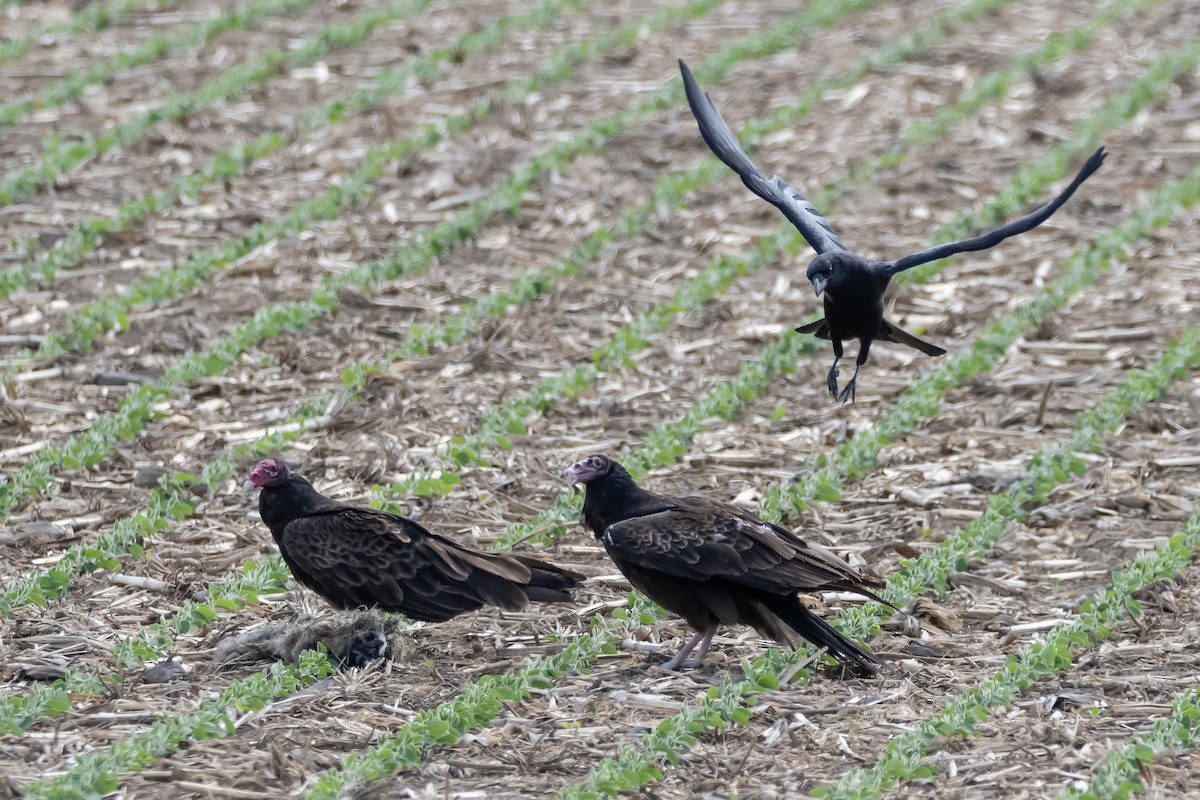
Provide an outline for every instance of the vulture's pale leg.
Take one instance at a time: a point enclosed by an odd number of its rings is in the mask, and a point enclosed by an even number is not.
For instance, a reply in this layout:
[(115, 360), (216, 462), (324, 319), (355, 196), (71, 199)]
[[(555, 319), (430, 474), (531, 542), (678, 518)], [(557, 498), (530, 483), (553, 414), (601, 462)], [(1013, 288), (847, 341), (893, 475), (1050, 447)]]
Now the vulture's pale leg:
[(711, 639), (712, 633), (706, 635), (702, 632), (697, 632), (681, 649), (675, 656), (663, 665), (663, 669), (670, 670), (676, 670), (683, 664), (686, 658), (701, 640), (705, 638), (705, 643), (701, 653), (707, 652), (708, 643)]

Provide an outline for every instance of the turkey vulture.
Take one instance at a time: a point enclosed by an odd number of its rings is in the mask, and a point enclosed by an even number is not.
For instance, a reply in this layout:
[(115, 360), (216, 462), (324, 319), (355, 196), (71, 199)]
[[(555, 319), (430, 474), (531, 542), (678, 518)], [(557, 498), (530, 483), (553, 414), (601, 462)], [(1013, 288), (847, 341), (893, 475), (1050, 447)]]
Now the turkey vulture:
[[(714, 154), (741, 177), (744, 184), (757, 196), (776, 206), (818, 254), (806, 271), (818, 297), (824, 292), (824, 318), (795, 329), (831, 341), (835, 357), (826, 379), (830, 395), (843, 401), (855, 399), (857, 372), (867, 360), (871, 344), (875, 339), (906, 345), (933, 357), (946, 354), (944, 349), (920, 339), (883, 318), (883, 295), (893, 275), (920, 265), (964, 252), (990, 249), (1010, 237), (1030, 231), (1049, 219), (1101, 165), (1106, 156), (1103, 146), (1095, 151), (1066, 189), (1049, 203), (1021, 218), (988, 233), (965, 240), (943, 244), (888, 262), (875, 261), (849, 251), (830, 224), (807, 199), (777, 175), (768, 180), (749, 158), (709, 96), (699, 88), (685, 62), (679, 60), (686, 96), (703, 138)], [(843, 340), (859, 339), (860, 345), (853, 377), (839, 395), (837, 362), (843, 357)]]
[(338, 609), (365, 607), (401, 613), (415, 620), (438, 622), (489, 604), (511, 611), (523, 609), (528, 601), (569, 602), (580, 575), (528, 556), (486, 553), (465, 548), (400, 515), (340, 503), (319, 494), (305, 478), (291, 474), (283, 459), (269, 458), (256, 465), (243, 487), (248, 491), (260, 486), (259, 511), (294, 577)]
[(885, 603), (869, 590), (882, 584), (862, 575), (829, 551), (806, 542), (784, 528), (764, 521), (745, 509), (697, 496), (667, 497), (640, 488), (623, 466), (604, 455), (592, 455), (568, 468), (562, 475), (571, 483), (586, 485), (581, 522), (599, 538), (620, 571), (646, 596), (683, 617), (697, 633), (664, 668), (677, 669), (698, 643), (697, 665), (702, 662), (719, 625), (748, 624), (764, 636), (785, 644), (796, 644), (797, 636), (821, 647), (860, 674), (873, 674), (881, 661), (819, 618), (798, 599), (796, 592), (826, 589), (850, 590)]

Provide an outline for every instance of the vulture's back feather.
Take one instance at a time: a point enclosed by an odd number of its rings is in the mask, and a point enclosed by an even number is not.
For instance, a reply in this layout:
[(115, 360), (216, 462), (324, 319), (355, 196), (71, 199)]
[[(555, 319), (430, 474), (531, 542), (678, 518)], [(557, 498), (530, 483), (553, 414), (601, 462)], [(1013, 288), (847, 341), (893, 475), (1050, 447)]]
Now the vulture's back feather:
[(279, 486), (263, 486), (259, 509), (294, 577), (339, 609), (366, 607), (401, 613), (421, 621), (442, 621), (489, 604), (511, 611), (523, 609), (529, 601), (568, 602), (580, 576), (532, 557), (479, 552), (430, 532), (411, 519), (381, 511), (342, 504), (320, 495), (305, 479), (293, 475)]

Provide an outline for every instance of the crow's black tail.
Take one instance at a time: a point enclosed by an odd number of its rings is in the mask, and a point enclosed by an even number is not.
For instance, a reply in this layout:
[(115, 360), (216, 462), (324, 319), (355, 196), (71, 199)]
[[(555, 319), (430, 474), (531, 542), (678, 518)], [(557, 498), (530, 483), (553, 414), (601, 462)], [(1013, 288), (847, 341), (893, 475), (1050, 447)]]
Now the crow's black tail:
[(828, 653), (860, 675), (869, 676), (875, 674), (882, 663), (879, 659), (839, 632), (809, 609), (797, 597), (773, 595), (762, 597), (763, 604), (793, 631), (818, 648), (825, 648)]
[(882, 340), (906, 345), (931, 356), (938, 356), (945, 355), (947, 351), (939, 346), (929, 343), (902, 329), (885, 319), (882, 324), (878, 338)]

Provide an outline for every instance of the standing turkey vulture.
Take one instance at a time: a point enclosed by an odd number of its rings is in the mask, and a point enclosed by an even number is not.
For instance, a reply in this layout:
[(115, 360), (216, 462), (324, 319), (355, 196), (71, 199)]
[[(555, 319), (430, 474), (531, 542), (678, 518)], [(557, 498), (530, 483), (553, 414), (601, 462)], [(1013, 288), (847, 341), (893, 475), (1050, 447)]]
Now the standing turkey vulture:
[(882, 586), (879, 581), (863, 576), (828, 550), (805, 542), (785, 528), (763, 521), (745, 509), (697, 496), (667, 497), (640, 488), (623, 466), (604, 455), (592, 455), (567, 469), (562, 477), (586, 487), (581, 520), (600, 540), (620, 571), (646, 596), (683, 617), (697, 633), (664, 668), (677, 669), (698, 643), (697, 665), (702, 662), (719, 625), (748, 624), (764, 636), (785, 644), (796, 644), (798, 636), (820, 647), (861, 674), (873, 674), (881, 661), (820, 619), (797, 598), (798, 590), (847, 589), (884, 602), (869, 590)]
[(401, 613), (415, 620), (438, 622), (489, 604), (511, 611), (523, 609), (528, 601), (569, 602), (580, 575), (525, 555), (481, 553), (432, 533), (409, 518), (372, 509), (349, 506), (320, 495), (306, 479), (291, 474), (283, 459), (269, 458), (256, 465), (243, 487), (248, 491), (260, 486), (259, 510), (294, 577), (338, 609), (365, 607)]
[[(938, 245), (893, 261), (876, 261), (850, 252), (828, 222), (807, 199), (777, 175), (768, 180), (749, 158), (710, 97), (699, 88), (685, 62), (679, 60), (686, 96), (703, 138), (713, 153), (736, 173), (753, 193), (777, 207), (817, 253), (806, 272), (817, 296), (824, 294), (824, 318), (795, 329), (831, 341), (835, 358), (827, 377), (827, 386), (834, 399), (854, 400), (858, 371), (867, 360), (871, 343), (877, 339), (906, 345), (932, 356), (944, 355), (946, 351), (899, 328), (883, 317), (883, 295), (894, 274), (962, 252), (988, 250), (1010, 237), (1032, 230), (1047, 220), (1102, 164), (1106, 155), (1103, 146), (1094, 152), (1067, 188), (1049, 203), (1021, 218), (988, 233), (965, 240)], [(843, 340), (859, 339), (860, 345), (853, 377), (839, 395), (837, 362), (843, 357)]]

